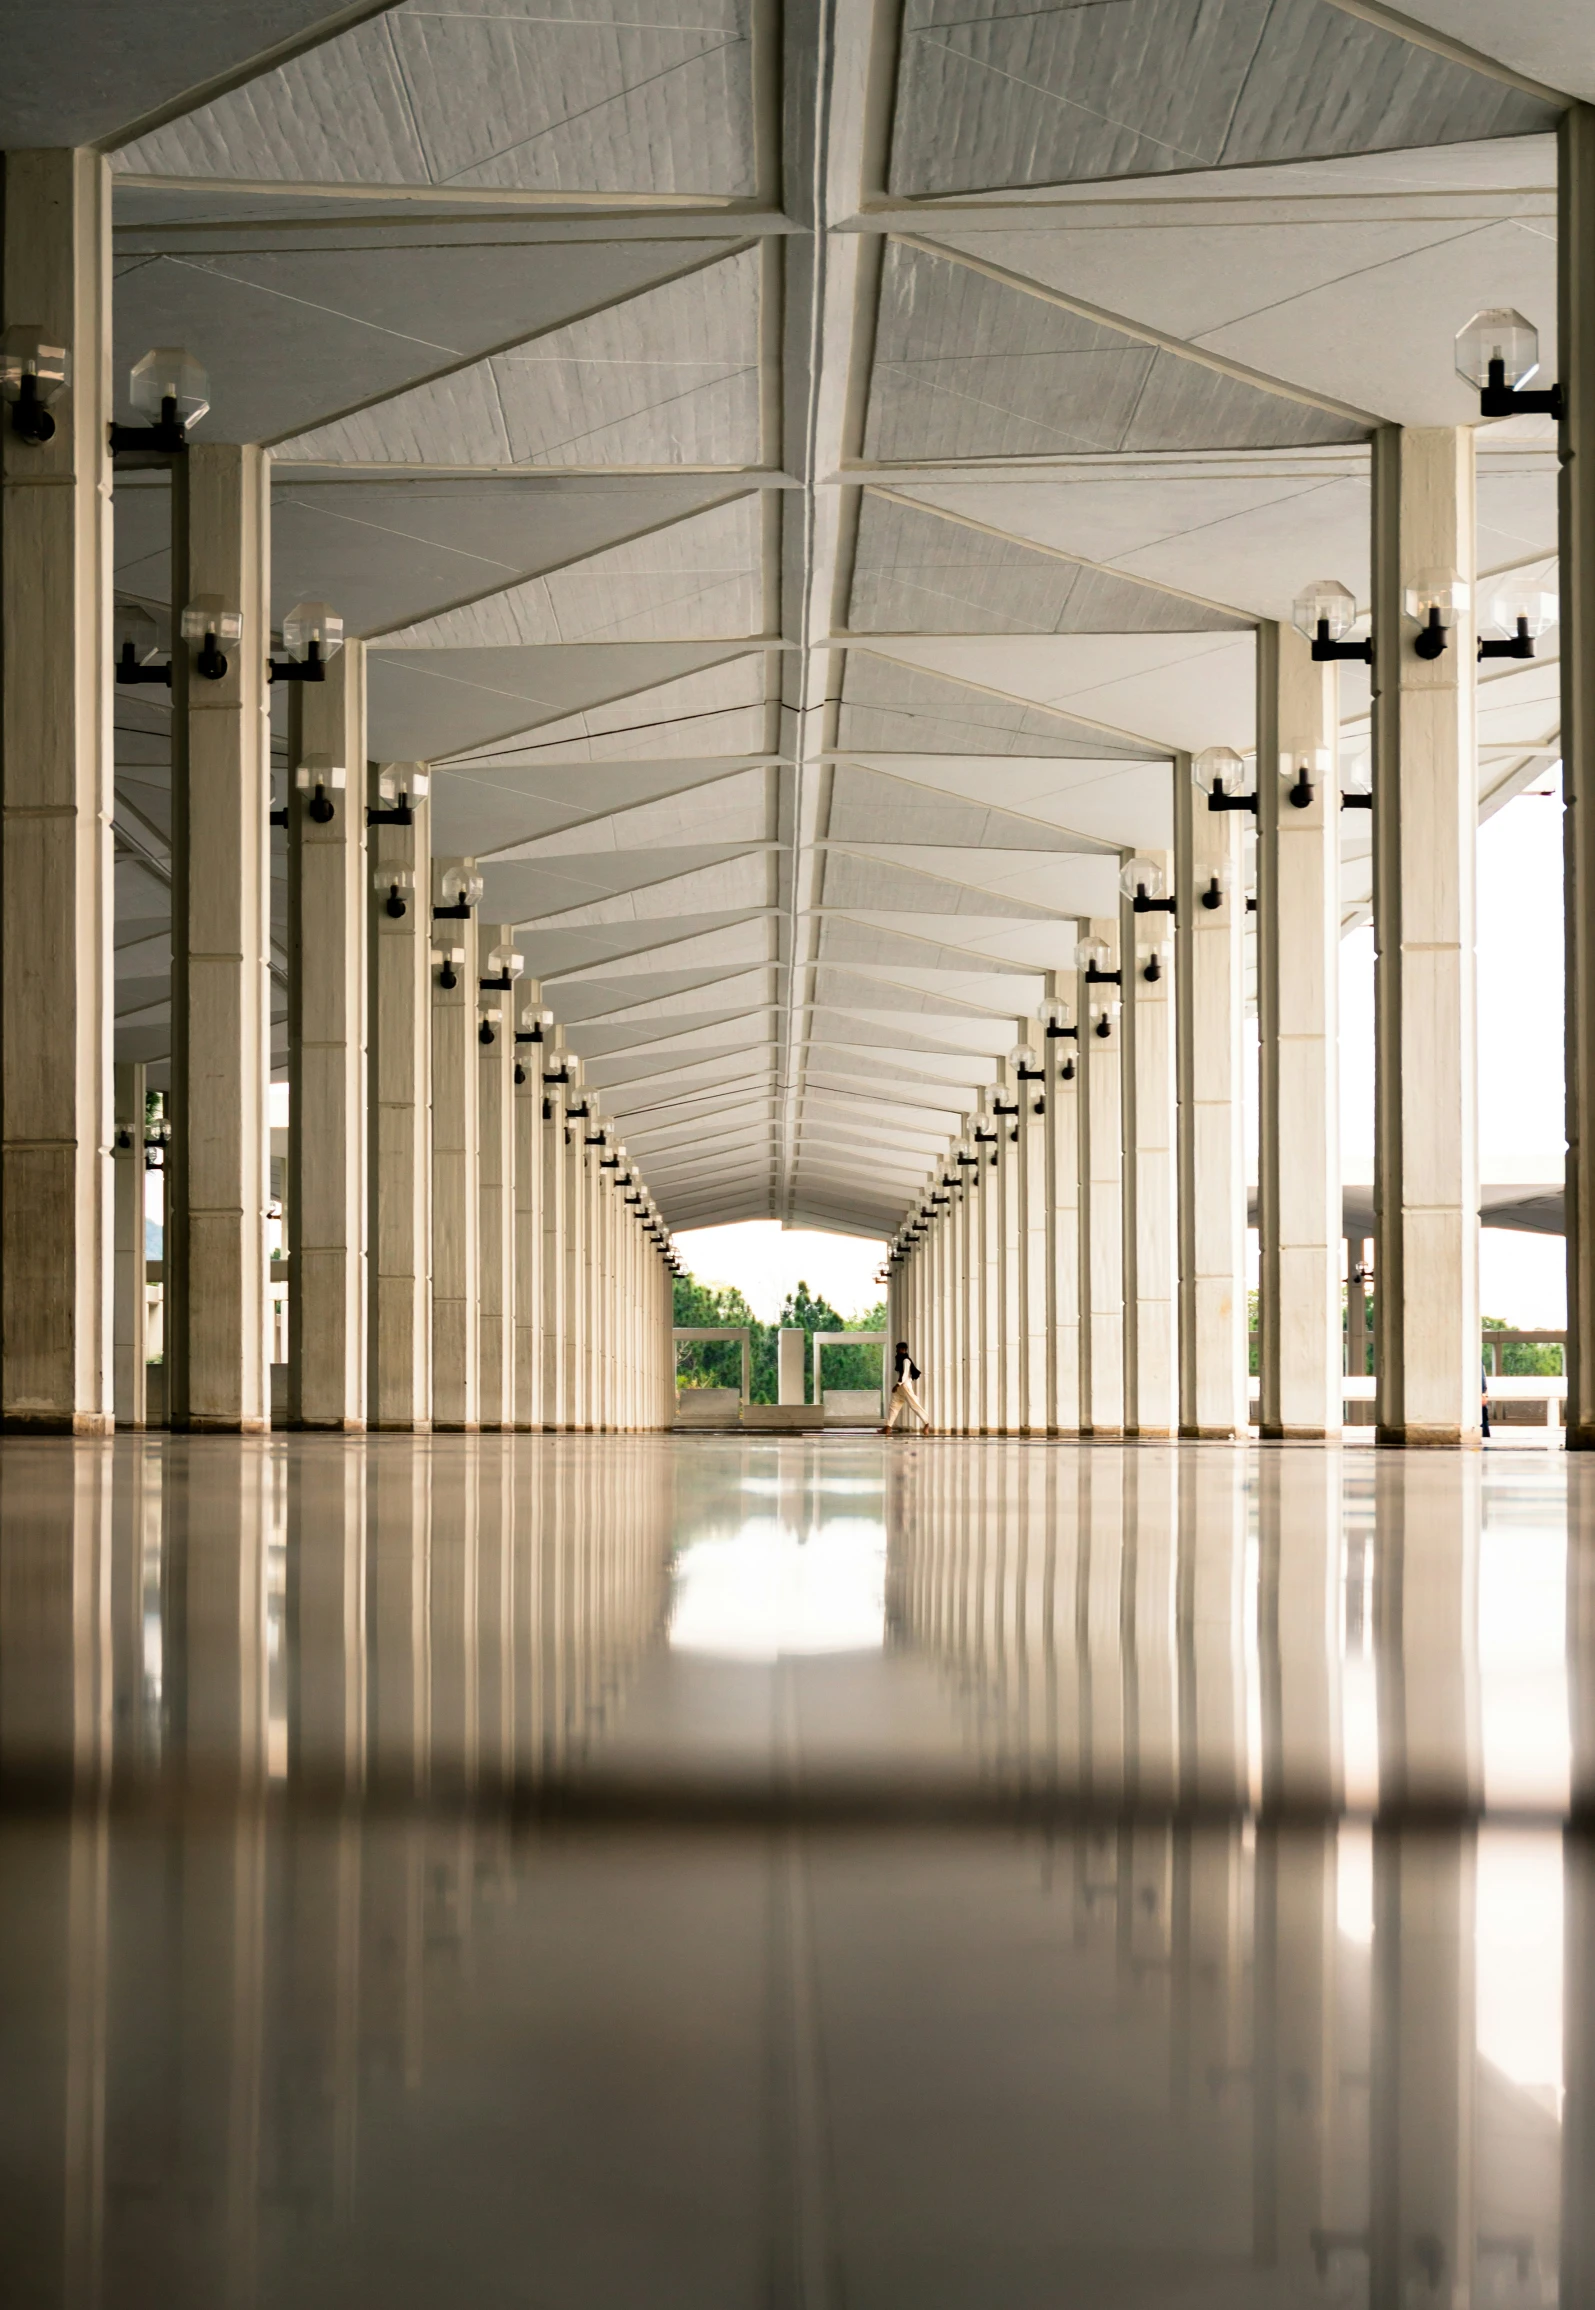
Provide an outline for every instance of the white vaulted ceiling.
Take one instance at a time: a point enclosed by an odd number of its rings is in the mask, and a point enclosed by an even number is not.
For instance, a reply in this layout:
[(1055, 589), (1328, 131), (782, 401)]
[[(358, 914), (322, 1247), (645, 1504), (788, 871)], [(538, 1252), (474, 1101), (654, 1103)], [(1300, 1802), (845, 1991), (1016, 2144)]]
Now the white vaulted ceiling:
[[(487, 922), (506, 921), (673, 1225), (757, 1216), (888, 1233), (1075, 944), (1079, 919), (1112, 909), (1122, 854), (1170, 842), (1174, 751), (1253, 742), (1253, 626), (1326, 574), (1367, 598), (1370, 428), (1476, 418), (1451, 362), (1454, 331), (1481, 305), (1521, 306), (1554, 364), (1556, 91), (1595, 95), (1595, 17), (1579, 6), (1511, 12), (1473, 0), (1107, 0), (1098, 5), (772, 0), (479, 0), (346, 9), (218, 0), (201, 15), (135, 1), (96, 14), (75, 57), (56, 14), (3, 7), (11, 64), (0, 127), (8, 144), (100, 140), (114, 155), (118, 377), (150, 343), (187, 343), (212, 375), (207, 435), (273, 448), (273, 603), (325, 595), (369, 645), (371, 754), (434, 762), (434, 847), (481, 861)], [(154, 692), (118, 692), (118, 1050), (160, 1065), (167, 1043), (169, 746)], [(1548, 425), (1522, 420), (1480, 430), (1480, 569), (1555, 573), (1555, 455)], [(1555, 754), (1555, 639), (1535, 667), (1498, 669), (1481, 690), (1480, 800), (1491, 808)], [(163, 489), (132, 476), (117, 484), (117, 589), (166, 610), (170, 594)], [(1367, 680), (1348, 667), (1341, 706), (1353, 742), (1366, 731)], [(1366, 830), (1348, 843), (1347, 919), (1366, 901)]]

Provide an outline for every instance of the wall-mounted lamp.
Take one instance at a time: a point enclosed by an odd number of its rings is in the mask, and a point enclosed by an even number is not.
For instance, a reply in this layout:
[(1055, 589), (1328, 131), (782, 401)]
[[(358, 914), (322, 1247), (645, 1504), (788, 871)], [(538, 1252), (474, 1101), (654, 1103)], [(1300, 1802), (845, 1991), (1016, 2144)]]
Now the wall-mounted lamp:
[(227, 606), (219, 594), (200, 594), (182, 609), (179, 634), (184, 641), (200, 644), (193, 658), (193, 670), (204, 679), (218, 681), (225, 677), (230, 663), (219, 643), (241, 643), (243, 630), (242, 612)]
[(208, 378), (202, 365), (182, 347), (161, 347), (146, 353), (130, 372), (129, 399), (149, 421), (137, 426), (113, 422), (109, 427), (109, 448), (113, 458), (139, 453), (163, 458), (181, 454), (187, 448), (187, 432), (209, 411)]
[(1404, 611), (1420, 628), (1413, 645), (1416, 655), (1425, 660), (1437, 660), (1448, 647), (1448, 631), (1468, 606), (1469, 592), (1468, 585), (1452, 571), (1431, 571), (1422, 574), (1404, 593)]
[(542, 1078), (545, 1085), (567, 1085), (572, 1081), (568, 1060), (563, 1056), (557, 1056), (554, 1069), (545, 1071)]
[(1507, 659), (1532, 660), (1535, 655), (1535, 641), (1558, 619), (1559, 605), (1555, 596), (1536, 589), (1505, 587), (1494, 596), (1489, 605), (1485, 620), (1501, 638), (1480, 638), (1477, 647), (1477, 659)]
[(1255, 812), (1257, 808), (1255, 785), (1255, 766), (1249, 771), (1245, 758), (1228, 746), (1205, 748), (1192, 758), (1192, 774), (1195, 785), (1207, 793), (1209, 811), (1241, 810)]
[(1220, 865), (1210, 871), (1208, 885), (1199, 892), (1199, 903), (1205, 911), (1216, 911), (1221, 909), (1226, 898), (1232, 890), (1233, 876), (1227, 865)]
[[(1078, 1043), (1078, 1029), (1073, 1023), (1073, 1014), (1069, 1004), (1058, 998), (1048, 998), (1040, 1007), (1038, 1015), (1049, 1043), (1063, 1038)], [(1059, 1073), (1061, 1081), (1071, 1081), (1075, 1079), (1074, 1051), (1066, 1050), (1062, 1055)]]
[(1341, 809), (1373, 810), (1371, 746), (1365, 745), (1342, 757), (1341, 774)]
[(492, 1046), (497, 1040), (497, 1028), (502, 1023), (503, 1014), (501, 1006), (488, 1006), (480, 1009), (479, 1042), (484, 1046)]
[(626, 1162), (626, 1149), (624, 1144), (620, 1143), (599, 1158), (599, 1169), (618, 1170), (624, 1167)]
[(491, 950), (488, 957), (489, 976), (480, 977), (479, 984), (483, 990), (510, 991), (524, 968), (524, 957), (520, 952), (503, 946)]
[(160, 628), (154, 615), (138, 603), (116, 604), (113, 619), (113, 639), (115, 651), (115, 680), (120, 685), (158, 684), (170, 687), (173, 678), (170, 658), (162, 659)]
[(1103, 1042), (1111, 1039), (1113, 1023), (1120, 1010), (1120, 1004), (1117, 998), (1100, 998), (1091, 1005), (1092, 1034)]
[(1017, 1081), (1021, 1083), (1040, 1083), (1045, 1081), (1045, 1067), (1034, 1050), (1027, 1044), (1020, 1043), (1012, 1047), (1009, 1054), (1009, 1065), (1013, 1070)]
[(1492, 419), (1522, 414), (1546, 414), (1560, 421), (1564, 414), (1564, 394), (1560, 383), (1534, 391), (1522, 390), (1540, 368), (1538, 332), (1534, 325), (1513, 308), (1495, 308), (1477, 312), (1455, 337), (1455, 365), (1458, 376), (1479, 389), (1481, 415)]
[(1157, 985), (1164, 980), (1167, 963), (1171, 954), (1172, 942), (1166, 939), (1137, 942), (1137, 961), (1141, 980), (1148, 985)]
[(10, 407), (10, 426), (17, 438), (36, 446), (50, 441), (56, 433), (56, 421), (48, 408), (71, 383), (71, 355), (68, 347), (49, 341), (37, 327), (25, 324), (8, 327), (0, 341), (0, 395)]
[(465, 951), (463, 946), (432, 950), (432, 962), (440, 967), (437, 985), (446, 990), (454, 990), (459, 984), (459, 971), (465, 960)]
[(1326, 748), (1282, 752), (1279, 757), (1279, 774), (1286, 791), (1286, 799), (1294, 808), (1303, 809), (1310, 807), (1315, 799), (1318, 785), (1326, 779), (1330, 766), (1330, 754)]
[(415, 876), (411, 869), (379, 866), (373, 869), (372, 885), (377, 897), (385, 899), (384, 912), (394, 920), (402, 919), (407, 915), (408, 903), (404, 894), (414, 888)]
[(143, 1133), (144, 1166), (146, 1170), (162, 1170), (165, 1166), (166, 1152), (172, 1142), (173, 1130), (171, 1122), (164, 1115), (146, 1121)]
[(541, 1044), (545, 1038), (545, 1031), (554, 1024), (554, 1015), (550, 1009), (529, 1003), (522, 1010), (516, 1037), (517, 1044)]
[(1123, 865), (1119, 878), (1121, 893), (1131, 901), (1133, 911), (1138, 914), (1161, 910), (1173, 916), (1176, 902), (1167, 892), (1167, 881), (1162, 863), (1154, 858), (1135, 856)]
[(379, 806), (366, 809), (367, 825), (390, 825), (408, 827), (413, 825), (412, 804), (426, 797), (429, 789), (429, 774), (421, 763), (399, 762), (383, 766), (378, 777)]
[(329, 824), (336, 814), (333, 794), (344, 791), (346, 780), (345, 767), (332, 762), (328, 756), (314, 753), (295, 770), (295, 790), (310, 797), (305, 806), (306, 814), (317, 824)]
[(1088, 938), (1078, 943), (1075, 952), (1075, 967), (1083, 974), (1086, 985), (1122, 984), (1122, 970), (1105, 968), (1112, 951), (1104, 941)]
[(433, 907), (434, 919), (470, 919), (473, 909), (482, 897), (484, 886), (481, 874), (460, 868), (449, 868), (442, 878), (443, 904)]
[(1292, 604), (1292, 625), (1310, 642), (1312, 660), (1322, 663), (1351, 660), (1373, 663), (1374, 647), (1371, 635), (1348, 641), (1359, 615), (1354, 595), (1334, 578), (1314, 581)]
[(343, 647), (343, 618), (324, 601), (303, 601), (296, 604), (282, 620), (282, 639), (287, 658), (268, 657), (265, 668), (268, 683), (325, 681), (327, 661)]

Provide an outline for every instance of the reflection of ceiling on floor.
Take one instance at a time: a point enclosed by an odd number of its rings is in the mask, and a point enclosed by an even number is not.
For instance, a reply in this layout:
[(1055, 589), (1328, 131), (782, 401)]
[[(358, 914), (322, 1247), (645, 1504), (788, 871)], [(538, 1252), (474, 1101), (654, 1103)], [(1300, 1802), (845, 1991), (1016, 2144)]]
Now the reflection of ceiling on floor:
[[(1555, 367), (1554, 93), (1595, 96), (1595, 19), (1463, 0), (1410, 0), (1399, 16), (1337, 0), (1115, 0), (1113, 7), (859, 0), (839, 10), (814, 106), (815, 27), (734, 1), (342, 10), (270, 0), (183, 17), (135, 1), (106, 20), (89, 74), (42, 14), (18, 22), (0, 120), (8, 144), (103, 140), (115, 155), (117, 381), (149, 343), (187, 343), (212, 375), (211, 436), (273, 446), (273, 605), (325, 595), (370, 646), (371, 754), (434, 762), (434, 848), (481, 861), (489, 921), (513, 921), (528, 964), (674, 1224), (759, 1216), (887, 1232), (1073, 949), (1080, 919), (1112, 908), (1121, 855), (1171, 841), (1173, 757), (1208, 743), (1253, 744), (1254, 629), (1322, 574), (1367, 597), (1370, 428), (1470, 421), (1451, 338), (1478, 306), (1520, 306)], [(169, 743), (155, 692), (116, 695), (118, 1052), (160, 1064), (169, 1034)], [(1522, 419), (1480, 432), (1479, 569), (1555, 579), (1555, 458), (1548, 425)], [(1494, 809), (1556, 758), (1555, 643), (1537, 665), (1490, 668), (1480, 690), (1480, 809)], [(116, 585), (166, 612), (170, 581), (164, 485), (130, 474), (117, 484)], [(1367, 910), (1367, 827), (1347, 821), (1345, 914)], [(1348, 666), (1340, 692), (1347, 745), (1366, 745), (1367, 678)]]

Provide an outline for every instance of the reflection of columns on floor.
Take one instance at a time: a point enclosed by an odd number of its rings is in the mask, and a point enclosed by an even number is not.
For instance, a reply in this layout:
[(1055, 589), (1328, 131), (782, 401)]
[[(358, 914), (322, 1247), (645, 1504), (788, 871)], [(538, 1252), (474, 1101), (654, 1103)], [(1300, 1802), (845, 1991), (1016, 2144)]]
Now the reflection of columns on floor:
[(1344, 1551), (1339, 1454), (1311, 1452), (1262, 1454), (1258, 1474), (1259, 1585), (1258, 1614), (1263, 1803), (1299, 1810), (1337, 1807), (1343, 1794), (1340, 1693), (1341, 1625), (1344, 1585)]
[(1243, 1921), (1250, 1921), (1249, 1864), (1238, 1823), (1180, 1820), (1174, 1829), (1171, 1892), (1171, 2100), (1176, 2116), (1188, 2119), (1199, 2113), (1220, 2154), (1242, 2167), (1245, 2139), (1240, 2128), (1250, 2127), (1251, 2103), (1247, 2073), (1251, 2017), (1243, 1991)]
[(516, 1684), (514, 1590), (514, 1505), (513, 1446), (501, 1442), (483, 1448), (478, 1458), (478, 1610), (481, 1633), (478, 1649), (478, 1786), (495, 1791), (507, 1789), (513, 1773)]
[(1478, 1588), (1480, 1469), (1478, 1461), (1442, 1456), (1381, 1462), (1376, 1477), (1375, 1629), (1378, 1684), (1379, 1794), (1381, 1806), (1476, 1806), (1481, 1796)]
[(148, 1310), (145, 1211), (146, 1174), (144, 1144), (147, 1069), (141, 1064), (117, 1063), (114, 1073), (115, 1126), (113, 1136), (114, 1166), (114, 1412), (118, 1429), (143, 1430), (147, 1413)]
[[(1080, 1360), (1082, 1432), (1114, 1436), (1123, 1429), (1125, 1332), (1124, 1270), (1122, 1005), (1117, 985), (1088, 985), (1082, 973), (1080, 984), (1083, 1001), (1079, 1042), (1082, 1095), (1079, 1101), (1082, 1313)], [(1105, 973), (1120, 970), (1118, 919), (1102, 917), (1082, 926), (1088, 939), (1106, 951)]]
[(1476, 2068), (1475, 1831), (1471, 1823), (1415, 1827), (1384, 1818), (1374, 1825), (1374, 1916), (1370, 2141), (1370, 2302), (1377, 2306), (1422, 2302), (1462, 2310), (1475, 2299), (1474, 2117)]
[[(431, 1420), (431, 1043), (430, 801), (411, 793), (409, 826), (375, 825), (369, 831), (374, 889), (370, 913), (369, 1082), (371, 1165), (368, 1423), (374, 1428), (424, 1432)], [(393, 765), (390, 783), (396, 796), (401, 775), (414, 775), (413, 765)], [(349, 789), (358, 793), (365, 772), (350, 762)], [(371, 807), (400, 808), (373, 786)]]
[(479, 1742), (479, 1453), (473, 1448), (458, 1448), (459, 1459), (435, 1466), (431, 1529), (431, 1775), (433, 1784), (457, 1792), (475, 1790)]
[(1335, 2159), (1332, 2132), (1340, 2068), (1336, 2006), (1338, 1951), (1336, 1827), (1264, 1817), (1257, 1831), (1253, 1934), (1254, 2006), (1253, 2094), (1254, 2256), (1259, 2265), (1295, 2272), (1309, 2281), (1315, 2267), (1315, 2234), (1332, 2228)]
[(1123, 1667), (1124, 1457), (1118, 1453), (1091, 1456), (1082, 1479), (1082, 1607), (1085, 1615), (1082, 1732), (1083, 1790), (1093, 1799), (1117, 1803), (1124, 1795), (1126, 1723)]
[(398, 1445), (371, 1456), (368, 1478), (371, 1529), (382, 1541), (370, 1551), (369, 1576), (371, 1641), (368, 1671), (370, 1702), (370, 1777), (376, 1785), (402, 1795), (420, 1795), (427, 1786), (430, 1751), (430, 1587), (431, 1469), (423, 1450)]
[[(480, 1417), (478, 1301), (479, 1156), (478, 1141), (478, 932), (474, 918), (438, 922), (433, 952), (447, 958), (432, 967), (432, 1190), (433, 1424), (437, 1429), (475, 1431)], [(466, 869), (469, 861), (433, 859), (434, 904), (442, 904), (443, 877), (450, 868)]]
[(289, 1426), (357, 1432), (365, 1426), (367, 1373), (366, 1304), (368, 1173), (366, 1123), (368, 1097), (366, 1011), (370, 900), (366, 882), (365, 772), (366, 736), (364, 643), (353, 639), (330, 660), (321, 683), (293, 685), (290, 708), (288, 891), (290, 1127), (287, 1208), (290, 1251)]
[(1048, 975), (1049, 1001), (1055, 1005), (1045, 1045), (1047, 1076), (1047, 1264), (1048, 1308), (1047, 1377), (1049, 1434), (1076, 1434), (1080, 1423), (1080, 1119), (1081, 1079), (1079, 1060), (1077, 974), (1071, 970)]
[[(539, 1430), (544, 1424), (543, 1363), (544, 1288), (544, 1179), (542, 1103), (545, 1043), (540, 1039), (520, 1041), (535, 1030), (517, 1028), (513, 1106), (515, 1245), (515, 1415), (517, 1428)], [(537, 981), (523, 981), (520, 992), (533, 1010), (540, 1004), (541, 989)]]
[(1595, 1470), (1590, 1463), (1577, 1458), (1567, 1462), (1565, 1595), (1566, 1659), (1570, 1744), (1570, 1808), (1575, 1818), (1587, 1825), (1595, 1821), (1595, 1536)]
[(1228, 1805), (1244, 1801), (1248, 1791), (1246, 1676), (1242, 1645), (1245, 1584), (1245, 1462), (1242, 1453), (1184, 1454), (1179, 1465), (1179, 1557), (1176, 1600), (1179, 1677), (1181, 1791), (1185, 1802)]
[(1335, 666), (1313, 663), (1308, 642), (1292, 627), (1265, 622), (1258, 628), (1258, 1005), (1260, 1040), (1259, 1212), (1261, 1425), (1264, 1436), (1338, 1437), (1342, 1428), (1338, 991), (1341, 920), (1339, 843), (1338, 686)]
[(1177, 1663), (1175, 1650), (1177, 1549), (1177, 1461), (1174, 1452), (1147, 1451), (1126, 1457), (1124, 1485), (1125, 1606), (1123, 1620), (1126, 1766), (1126, 1794), (1140, 1804), (1173, 1804), (1179, 1793), (1179, 1748)]
[(364, 1784), (367, 1723), (367, 1462), (363, 1454), (296, 1455), (289, 1461), (286, 1616), (289, 1665), (288, 1772), (295, 1781), (346, 1797), (358, 1796)]
[(111, 497), (105, 426), (111, 410), (109, 164), (95, 152), (10, 152), (4, 156), (3, 323), (36, 329), (73, 351), (74, 373), (51, 442), (27, 443), (8, 425), (0, 449), (5, 695), (0, 730), (0, 902), (7, 934), (0, 994), (0, 1418), (7, 1427), (105, 1433), (112, 1417), (111, 1185), (107, 1102), (111, 1055)]
[(1470, 600), (1460, 607), (1438, 658), (1417, 657), (1404, 595), (1437, 572), (1474, 572), (1474, 437), (1470, 428), (1409, 431), (1385, 426), (1374, 434), (1374, 862), (1378, 1433), (1382, 1441), (1420, 1445), (1477, 1442), (1480, 1422), (1475, 940), (1477, 809), (1474, 692), (1475, 622)]
[[(1121, 954), (1123, 958), (1125, 1430), (1141, 1436), (1172, 1436), (1178, 1432), (1178, 1225), (1176, 1179), (1176, 1094), (1173, 1005), (1171, 1000), (1173, 943), (1166, 912), (1135, 913), (1130, 898), (1121, 904)], [(1165, 888), (1173, 888), (1172, 855), (1147, 853), (1163, 870)]]
[(1595, 2299), (1595, 2196), (1588, 2179), (1595, 2168), (1595, 1856), (1586, 1826), (1565, 1836), (1563, 1847), (1563, 1995), (1564, 2001), (1560, 2303), (1581, 2309)]
[[(480, 996), (477, 1062), (478, 1154), (478, 1417), (481, 1428), (497, 1430), (515, 1425), (514, 1380), (514, 1197), (515, 1167), (513, 1070), (515, 1057), (513, 992), (484, 989)], [(483, 980), (501, 975), (503, 957), (512, 950), (513, 925), (483, 923), (478, 930), (478, 971)], [(492, 1042), (481, 1042), (479, 1036), (491, 1031)]]
[(190, 661), (200, 643), (176, 641), (173, 668), (173, 768), (172, 1145), (168, 1151), (164, 1273), (164, 1335), (171, 1426), (264, 1433), (270, 1421), (266, 1214), (270, 1185), (267, 1091), (270, 1073), (269, 728), (261, 697), (269, 602), (269, 474), (265, 452), (250, 446), (195, 443), (173, 465), (179, 550), (175, 558), (174, 599), (214, 598), (242, 614), (242, 641), (226, 649), (227, 672), (217, 681), (194, 676)]
[(1590, 356), (1595, 324), (1595, 108), (1573, 103), (1562, 112), (1559, 128), (1557, 253), (1559, 273), (1558, 345), (1566, 409), (1560, 428), (1560, 740), (1564, 800), (1567, 1202), (1568, 1294), (1566, 1439), (1569, 1450), (1595, 1449), (1595, 653), (1587, 640), (1595, 626), (1595, 361)]
[(1240, 811), (1210, 811), (1208, 797), (1193, 786), (1190, 756), (1177, 755), (1174, 763), (1180, 1290), (1180, 1432), (1193, 1437), (1244, 1437), (1248, 1427), (1245, 1265), (1246, 1206), (1243, 1137), (1244, 899)]

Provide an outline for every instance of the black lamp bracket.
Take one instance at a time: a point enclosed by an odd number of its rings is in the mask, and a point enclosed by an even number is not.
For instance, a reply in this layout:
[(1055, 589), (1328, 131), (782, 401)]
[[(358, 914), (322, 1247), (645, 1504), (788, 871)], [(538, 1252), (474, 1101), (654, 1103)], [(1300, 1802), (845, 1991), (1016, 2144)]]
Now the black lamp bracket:
[(1443, 655), (1448, 646), (1448, 634), (1437, 605), (1432, 605), (1428, 611), (1427, 618), (1415, 638), (1413, 646), (1416, 656), (1426, 660), (1435, 660)]
[(433, 920), (468, 920), (472, 918), (473, 908), (469, 902), (462, 901), (453, 905), (433, 906)]
[(1146, 893), (1144, 886), (1138, 886), (1131, 903), (1133, 913), (1141, 914), (1157, 911), (1167, 912), (1171, 917), (1175, 915), (1176, 901), (1172, 896), (1159, 899), (1151, 897)]
[(1374, 661), (1374, 645), (1371, 636), (1352, 642), (1338, 641), (1331, 636), (1327, 619), (1318, 619), (1316, 633), (1311, 642), (1311, 657), (1314, 662), (1361, 661), (1371, 665)]
[(1507, 386), (1504, 358), (1493, 358), (1488, 365), (1487, 383), (1480, 389), (1480, 413), (1487, 418), (1507, 417), (1518, 414), (1547, 414), (1559, 422), (1565, 414), (1565, 395), (1560, 382), (1541, 390), (1526, 390)]
[(1079, 1028), (1075, 1025), (1049, 1024), (1046, 1029), (1048, 1040), (1065, 1038), (1078, 1039)]
[(147, 684), (172, 687), (172, 667), (169, 659), (161, 665), (137, 663), (132, 642), (126, 642), (115, 664), (115, 680), (118, 685), (131, 686)]
[(112, 422), (108, 428), (109, 451), (112, 459), (148, 456), (164, 459), (183, 454), (188, 446), (185, 428), (178, 414), (175, 396), (163, 397), (160, 419), (148, 427)]
[(366, 824), (408, 827), (413, 826), (413, 816), (410, 804), (406, 801), (392, 807), (378, 807), (368, 806), (366, 812)]
[(495, 976), (479, 978), (479, 988), (484, 991), (512, 991), (515, 982), (509, 973), (506, 971)]
[(1478, 660), (1495, 659), (1532, 660), (1535, 656), (1535, 638), (1529, 633), (1526, 617), (1517, 619), (1515, 633), (1509, 637), (1493, 638), (1480, 637), (1477, 647)]
[(288, 682), (319, 683), (326, 680), (326, 666), (322, 656), (319, 642), (313, 637), (307, 645), (307, 653), (304, 659), (279, 659), (269, 656), (266, 662), (266, 677), (269, 684)]
[(289, 814), (287, 805), (270, 808), (269, 821), (272, 826), (286, 828), (289, 822)]
[(1122, 984), (1122, 970), (1102, 971), (1093, 963), (1087, 966), (1084, 975), (1085, 984), (1089, 985)]
[(1207, 911), (1217, 911), (1223, 906), (1224, 894), (1219, 877), (1215, 874), (1211, 878), (1207, 889), (1200, 893), (1200, 903)]
[(1315, 798), (1315, 789), (1305, 763), (1299, 763), (1296, 780), (1287, 791), (1287, 799), (1294, 808), (1303, 809), (1311, 806)]
[(1224, 791), (1221, 781), (1216, 781), (1208, 796), (1208, 808), (1210, 812), (1243, 811), (1257, 812), (1258, 800), (1255, 792), (1245, 795), (1230, 795)]
[(1341, 806), (1343, 810), (1366, 810), (1371, 812), (1373, 807), (1373, 796), (1371, 792), (1365, 794), (1352, 792), (1343, 792), (1341, 796)]

